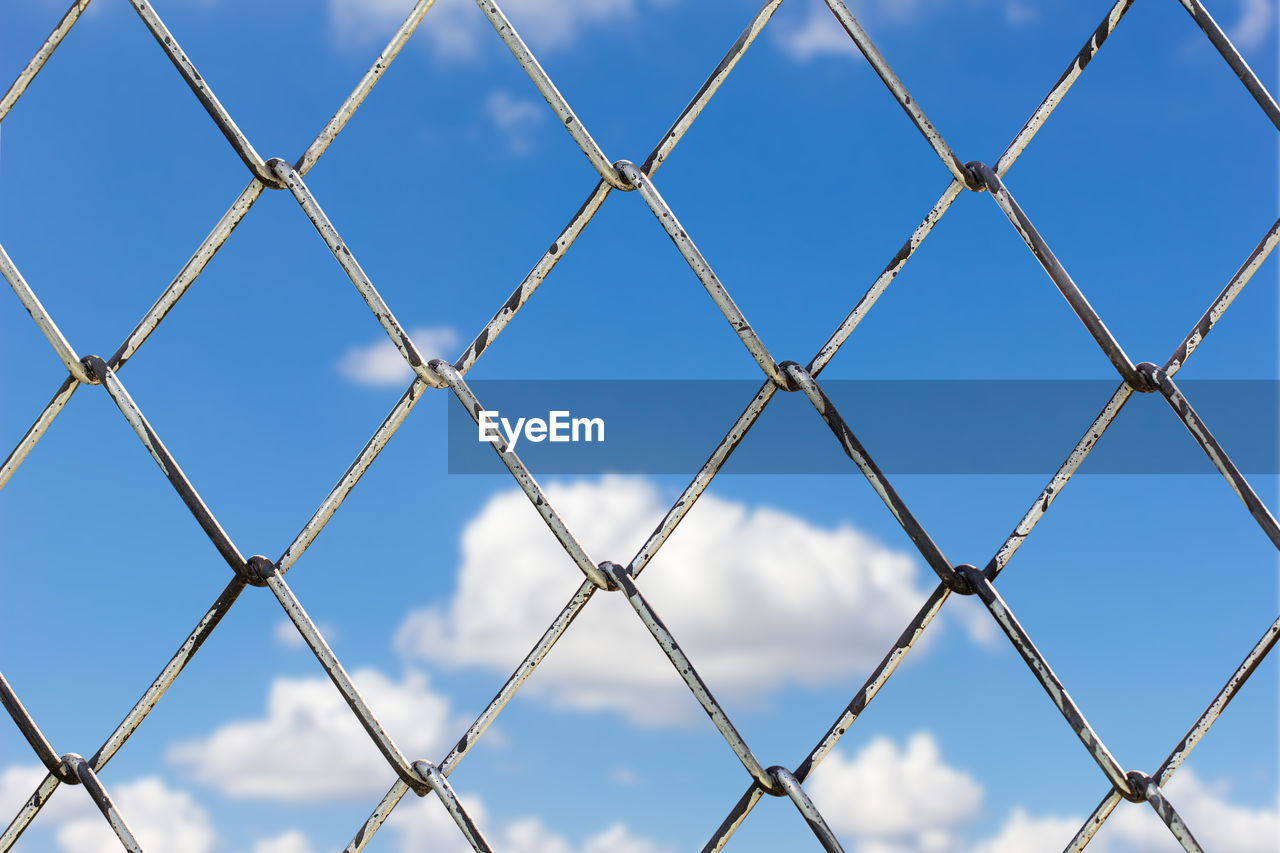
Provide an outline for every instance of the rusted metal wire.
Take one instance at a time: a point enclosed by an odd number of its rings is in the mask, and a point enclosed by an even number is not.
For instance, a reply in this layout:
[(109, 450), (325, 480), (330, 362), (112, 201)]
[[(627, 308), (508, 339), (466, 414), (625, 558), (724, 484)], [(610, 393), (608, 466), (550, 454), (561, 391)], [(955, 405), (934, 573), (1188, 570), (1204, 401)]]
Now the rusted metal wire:
[[(418, 0), (373, 64), (293, 166), (283, 159), (260, 157), (150, 3), (129, 0), (140, 18), (251, 174), (250, 181), (111, 358), (77, 354), (2, 245), (0, 270), (66, 369), (67, 377), (0, 468), (1, 489), (81, 385), (99, 385), (112, 400), (231, 570), (227, 585), (132, 708), (91, 758), (57, 752), (0, 673), (0, 702), (48, 773), (0, 837), (0, 853), (12, 847), (60, 784), (83, 785), (126, 850), (142, 850), (97, 775), (134, 733), (247, 587), (268, 587), (389, 766), (392, 785), (345, 849), (361, 851), (408, 792), (438, 795), (467, 843), (480, 852), (492, 850), (447, 779), (598, 591), (622, 593), (747, 771), (748, 788), (706, 843), (705, 851), (721, 850), (764, 794), (791, 799), (826, 851), (840, 851), (840, 843), (802, 785), (845, 734), (920, 639), (951, 594), (977, 595), (1097, 764), (1111, 789), (1066, 849), (1082, 850), (1122, 798), (1150, 804), (1186, 851), (1202, 849), (1162, 789), (1280, 638), (1280, 618), (1273, 622), (1163, 764), (1151, 775), (1124, 768), (1085, 717), (993, 584), (1135, 391), (1160, 393), (1278, 549), (1280, 526), (1173, 379), (1280, 240), (1280, 220), (1273, 225), (1162, 367), (1131, 360), (1003, 182), (1006, 174), (1128, 11), (1134, 0), (1117, 0), (993, 166), (959, 159), (843, 1), (825, 0), (829, 9), (952, 177), (948, 186), (884, 269), (807, 365), (775, 360), (652, 180), (658, 170), (783, 2), (765, 2), (641, 165), (607, 157), (495, 0), (476, 0), (482, 12), (600, 178), (582, 206), (456, 361), (425, 360), (303, 179), (336, 138), (435, 2)], [(526, 465), (500, 436), (493, 447), (584, 579), (533, 648), (439, 764), (406, 756), (380, 722), (285, 579), (428, 390), (448, 388), (475, 420), (482, 408), (464, 377), (550, 273), (615, 189), (638, 192), (764, 374), (766, 380), (649, 537), (626, 565), (592, 559), (548, 500)], [(1119, 386), (984, 569), (950, 563), (905, 503), (819, 384), (821, 373), (964, 189), (989, 193), (1121, 376)], [(803, 393), (940, 580), (939, 584), (813, 750), (793, 770), (759, 761), (638, 585), (639, 577), (779, 391)], [(120, 380), (119, 372), (174, 307), (267, 188), (288, 189), (413, 372), (413, 381), (278, 560), (241, 554)], [(1280, 108), (1199, 0), (1179, 0), (1278, 130)], [(76, 0), (0, 100), (0, 120), (5, 120), (90, 2)]]

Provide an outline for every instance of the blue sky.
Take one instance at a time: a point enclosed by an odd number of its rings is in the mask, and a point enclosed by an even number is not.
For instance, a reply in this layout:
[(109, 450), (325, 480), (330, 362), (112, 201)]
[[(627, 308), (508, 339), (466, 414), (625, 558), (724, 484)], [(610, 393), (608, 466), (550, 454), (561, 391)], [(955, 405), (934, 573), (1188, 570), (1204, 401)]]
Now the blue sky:
[[(1007, 176), (1005, 182), (1134, 361), (1163, 362), (1277, 217), (1276, 131), (1176, 1), (1139, 0)], [(947, 186), (949, 174), (819, 3), (787, 0), (654, 180), (775, 358), (807, 362)], [(290, 195), (267, 192), (120, 378), (240, 549), (277, 558), (409, 383), (381, 330)], [(454, 358), (493, 314), (590, 192), (597, 176), (477, 9), (462, 0), (441, 0), (306, 181), (397, 316), (424, 350)], [(407, 754), (439, 761), (582, 581), (509, 477), (447, 475), (445, 391), (421, 402), (288, 580)], [(1207, 460), (1200, 476), (1077, 475), (996, 585), (1123, 766), (1152, 772), (1277, 614), (1276, 552)], [(0, 241), (78, 352), (110, 356), (250, 177), (126, 3), (97, 0), (4, 122), (0, 143)], [(720, 476), (639, 581), (765, 765), (800, 763), (935, 584), (892, 517), (816, 418), (798, 441), (826, 443), (845, 476)], [(0, 494), (0, 668), (59, 752), (93, 753), (229, 579), (227, 569), (104, 393), (82, 389)], [(702, 846), (749, 780), (628, 607), (600, 595), (450, 779), (498, 849), (519, 851), (686, 850)], [(345, 845), (394, 778), (267, 592), (250, 588), (103, 776), (147, 849), (307, 853)], [(978, 602), (957, 597), (806, 787), (850, 851), (1060, 850), (1108, 785)], [(990, 198), (963, 194), (824, 372), (824, 378), (1114, 379), (1113, 369)], [(468, 376), (477, 379), (755, 379), (760, 372), (638, 196), (616, 192)], [(851, 8), (960, 159), (993, 162), (1107, 12), (1106, 2), (867, 0)], [(757, 10), (754, 0), (512, 0), (503, 6), (608, 157), (641, 161)], [(363, 73), (410, 4), (401, 1), (161, 2), (158, 11), (258, 152), (294, 161)], [(1169, 786), (1170, 797), (1211, 850), (1274, 851), (1280, 843), (1276, 659), (1271, 655)], [(901, 476), (893, 484), (951, 560), (984, 565), (1048, 480), (1043, 476)], [(625, 562), (689, 479), (543, 477), (552, 500), (595, 558)], [(1178, 378), (1277, 379), (1277, 266), (1268, 259)], [(16, 298), (0, 309), (0, 435), (12, 447), (66, 374)], [(115, 845), (82, 791), (60, 791), (15, 849), (83, 853)], [(1277, 6), (1268, 0), (1217, 0), (1209, 6), (1272, 93), (1277, 84)], [(64, 11), (55, 0), (18, 0), (0, 14), (0, 79), (13, 79)], [(438, 803), (406, 800), (367, 850), (398, 851), (462, 843)], [(729, 849), (802, 849), (813, 837), (788, 803), (766, 800), (752, 813)], [(1094, 844), (1104, 851), (1179, 849), (1149, 808), (1123, 803)], [(0, 814), (13, 814), (43, 775), (15, 727), (0, 725)], [(1249, 478), (1274, 510), (1277, 477)], [(799, 395), (777, 395), (771, 407), (807, 406)], [(857, 402), (835, 400), (857, 431)], [(1105, 401), (1078, 413), (1080, 434)], [(1129, 407), (1168, 407), (1142, 394)]]

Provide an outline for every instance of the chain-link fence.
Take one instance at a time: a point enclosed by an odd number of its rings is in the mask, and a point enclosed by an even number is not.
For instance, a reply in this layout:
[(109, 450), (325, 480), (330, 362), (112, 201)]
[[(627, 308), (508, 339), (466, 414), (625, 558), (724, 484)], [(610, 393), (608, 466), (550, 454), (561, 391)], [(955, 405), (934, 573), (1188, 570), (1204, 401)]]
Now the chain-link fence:
[[(494, 0), (477, 0), (477, 5), (601, 178), (586, 201), (456, 362), (425, 358), (341, 237), (304, 180), (432, 8), (434, 0), (418, 0), (363, 78), (296, 162), (260, 157), (150, 3), (129, 0), (135, 11), (251, 174), (250, 182), (112, 356), (84, 355), (68, 341), (7, 253), (0, 248), (0, 269), (69, 374), (0, 469), (0, 486), (9, 480), (81, 385), (98, 386), (110, 397), (231, 569), (231, 580), (115, 730), (90, 757), (56, 751), (7, 681), (0, 677), (0, 699), (48, 773), (0, 838), (0, 850), (10, 849), (60, 785), (83, 785), (126, 850), (142, 849), (97, 774), (128, 741), (248, 586), (269, 588), (384, 758), (393, 783), (346, 846), (347, 851), (362, 850), (407, 793), (438, 796), (475, 850), (492, 849), (447, 779), (597, 593), (622, 593), (734, 752), (746, 772), (746, 789), (704, 848), (721, 849), (764, 795), (790, 798), (826, 850), (840, 850), (842, 845), (805, 791), (804, 782), (844, 735), (910, 652), (952, 594), (977, 596), (1096, 763), (1108, 789), (1067, 849), (1083, 849), (1122, 799), (1149, 803), (1186, 851), (1202, 849), (1163, 787), (1280, 638), (1280, 619), (1270, 625), (1162, 763), (1151, 772), (1124, 768), (1112, 755), (993, 583), (1135, 392), (1162, 395), (1273, 543), (1280, 548), (1280, 527), (1173, 379), (1280, 239), (1280, 222), (1273, 224), (1163, 365), (1132, 362), (1002, 180), (1134, 2), (1118, 0), (994, 164), (961, 161), (922, 110), (842, 0), (826, 0), (830, 11), (952, 176), (951, 183), (863, 296), (807, 364), (776, 360), (658, 190), (654, 175), (771, 19), (782, 0), (766, 1), (653, 150), (639, 162), (608, 158)], [(436, 762), (407, 756), (354, 684), (285, 578), (428, 391), (447, 390), (478, 420), (482, 406), (464, 377), (516, 315), (614, 191), (637, 191), (763, 372), (765, 381), (655, 530), (626, 565), (590, 556), (517, 455), (499, 435), (493, 448), (585, 579), (544, 634), (446, 756)], [(817, 379), (949, 208), (963, 192), (989, 193), (1121, 376), (1116, 390), (989, 562), (982, 567), (954, 564), (942, 553), (825, 393)], [(643, 592), (640, 576), (780, 389), (805, 396), (938, 577), (937, 587), (809, 754), (790, 768), (762, 764), (743, 737)], [(308, 522), (277, 559), (242, 554), (130, 395), (119, 375), (268, 188), (291, 193), (416, 377)], [(1180, 2), (1274, 125), (1280, 128), (1280, 108), (1199, 0)], [(90, 0), (77, 0), (0, 101), (0, 119), (5, 118), (87, 8)]]

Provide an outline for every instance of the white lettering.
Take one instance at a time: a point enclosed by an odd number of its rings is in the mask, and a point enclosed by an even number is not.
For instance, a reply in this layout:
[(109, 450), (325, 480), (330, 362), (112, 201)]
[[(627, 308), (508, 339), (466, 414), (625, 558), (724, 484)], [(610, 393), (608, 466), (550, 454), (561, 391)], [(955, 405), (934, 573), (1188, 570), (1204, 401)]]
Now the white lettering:
[(566, 410), (554, 410), (549, 412), (549, 439), (553, 442), (567, 442), (571, 440), (568, 431), (569, 423), (568, 419), (570, 412)]
[(513, 429), (510, 422), (507, 418), (501, 418), (502, 426), (507, 438), (507, 450), (513, 452), (520, 432), (525, 423), (525, 418), (518, 418)]
[(546, 420), (537, 417), (509, 419), (501, 416), (499, 410), (480, 410), (477, 420), (477, 441), (489, 443), (504, 441), (508, 452), (513, 452), (521, 437), (535, 443), (540, 443), (548, 439), (553, 442), (604, 442), (604, 418), (572, 418), (569, 410), (550, 410)]
[(497, 430), (497, 424), (494, 419), (498, 416), (498, 411), (481, 410), (477, 424), (478, 428), (478, 441), (492, 443), (497, 441), (500, 436)]
[[(603, 418), (576, 418), (572, 419), (572, 440), (576, 442), (582, 440), (589, 442), (596, 440), (603, 442), (605, 441), (604, 432), (604, 423)], [(598, 438), (592, 439), (592, 427), (596, 429)], [(579, 437), (579, 427), (582, 427), (585, 437), (581, 439)]]

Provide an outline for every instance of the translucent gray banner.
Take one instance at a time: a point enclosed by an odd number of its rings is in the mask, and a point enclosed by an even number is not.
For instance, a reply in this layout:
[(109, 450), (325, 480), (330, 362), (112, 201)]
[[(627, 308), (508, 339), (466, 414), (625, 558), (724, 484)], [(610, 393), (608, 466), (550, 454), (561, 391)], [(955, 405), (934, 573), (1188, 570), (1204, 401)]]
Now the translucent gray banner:
[[(823, 389), (880, 468), (888, 474), (1050, 474), (1055, 471), (1115, 390), (1115, 380), (823, 380)], [(758, 389), (759, 382), (743, 380), (618, 380), (614, 381), (476, 380), (469, 383), (487, 413), (483, 422), (489, 435), (503, 435), (535, 475), (624, 473), (691, 474), (702, 464)], [(1160, 394), (1134, 394), (1081, 467), (1082, 474), (1216, 474), (1215, 470)], [(778, 392), (723, 469), (729, 474), (857, 474), (830, 431), (803, 394)], [(1179, 386), (1241, 471), (1247, 474), (1280, 474), (1280, 382), (1269, 380), (1185, 380)], [(466, 410), (452, 402), (448, 409), (448, 473), (485, 475), (506, 470)]]

